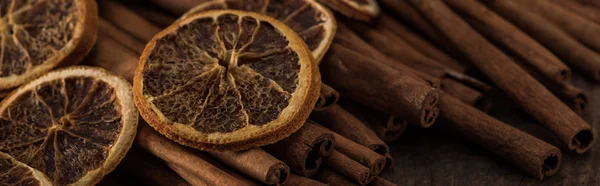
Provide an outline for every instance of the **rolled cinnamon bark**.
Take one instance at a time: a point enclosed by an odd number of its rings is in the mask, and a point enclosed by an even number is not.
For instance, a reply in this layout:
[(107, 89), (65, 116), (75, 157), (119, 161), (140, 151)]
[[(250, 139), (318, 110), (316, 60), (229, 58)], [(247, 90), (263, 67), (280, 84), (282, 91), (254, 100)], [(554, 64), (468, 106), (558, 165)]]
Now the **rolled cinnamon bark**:
[(403, 74), (413, 76), (421, 79), (427, 82), (430, 86), (438, 88), (440, 85), (440, 80), (425, 73), (420, 72), (397, 61), (385, 55), (365, 41), (363, 40), (356, 34), (342, 23), (339, 23), (335, 38), (333, 42), (342, 45), (348, 49), (361, 55), (366, 56), (373, 59), (382, 64), (384, 64), (398, 71)]
[(106, 20), (100, 17), (99, 22), (99, 32), (101, 32), (107, 35), (116, 41), (122, 44), (138, 54), (138, 55), (141, 54), (145, 47), (145, 45), (140, 41), (135, 38), (131, 35), (122, 30)]
[(447, 127), (458, 132), (459, 135), (480, 145), (500, 156), (531, 175), (541, 180), (545, 177), (553, 175), (557, 171), (561, 161), (562, 155), (559, 149), (530, 135), (501, 122), (486, 114), (474, 108), (462, 103), (454, 97), (447, 95), (443, 95), (441, 99), (440, 108), (442, 112), (441, 116)]
[(121, 162), (118, 168), (123, 170), (123, 172), (131, 176), (137, 177), (143, 184), (148, 185), (160, 185), (165, 186), (169, 185), (176, 186), (192, 186), (188, 182), (181, 177), (170, 169), (159, 159), (147, 153), (136, 147), (132, 147), (125, 158)]
[(456, 50), (452, 43), (435, 27), (426, 19), (412, 6), (405, 0), (383, 0), (379, 1), (384, 5), (383, 7), (391, 9), (390, 10), (393, 14), (397, 15), (404, 21), (408, 23), (416, 28), (424, 34), (431, 40), (439, 46), (443, 48), (455, 57), (461, 53), (457, 50)]
[(208, 151), (213, 157), (236, 169), (241, 172), (266, 184), (271, 185), (281, 185), (285, 184), (290, 173), (290, 169), (286, 164), (259, 148), (253, 148), (251, 149), (237, 152), (231, 151)]
[(210, 185), (210, 184), (205, 182), (204, 180), (200, 179), (190, 172), (186, 170), (185, 169), (172, 164), (167, 164), (168, 167), (182, 177), (188, 184), (193, 185)]
[(310, 123), (306, 123), (305, 125), (313, 125), (320, 128), (322, 130), (333, 134), (336, 141), (335, 149), (340, 152), (361, 164), (367, 167), (371, 170), (371, 174), (377, 175), (382, 171), (385, 165), (385, 157), (376, 153), (370, 149), (352, 141), (352, 140), (346, 138), (324, 127)]
[(142, 41), (147, 42), (151, 40), (154, 35), (162, 30), (158, 27), (141, 16), (137, 14), (127, 7), (119, 2), (117, 2), (114, 0), (102, 0), (98, 2), (99, 8), (99, 12), (100, 16), (122, 29), (131, 34), (138, 39)]
[(228, 174), (199, 157), (195, 155), (191, 150), (172, 141), (161, 135), (144, 122), (139, 124), (136, 140), (137, 144), (145, 150), (164, 161), (168, 164), (176, 166), (186, 170), (188, 173), (192, 174), (198, 179), (210, 185), (252, 185), (252, 184), (244, 182)]
[(325, 163), (328, 167), (353, 181), (358, 183), (365, 186), (369, 182), (376, 177), (376, 175), (372, 175), (369, 169), (345, 155), (335, 150), (334, 150), (330, 157), (326, 158)]
[[(354, 23), (352, 27), (360, 35), (373, 46), (378, 49), (384, 54), (420, 72), (425, 73), (436, 78), (441, 79), (441, 89), (445, 92), (459, 98), (466, 103), (473, 105), (483, 99), (483, 95), (478, 91), (470, 88), (454, 80), (446, 79), (446, 73), (453, 70), (426, 56), (414, 48), (404, 40), (387, 29), (376, 26), (374, 28), (367, 25)], [(458, 74), (460, 73), (455, 71), (450, 74)], [(462, 76), (467, 76), (463, 74)]]
[(353, 182), (349, 179), (333, 170), (327, 167), (322, 167), (324, 168), (321, 168), (317, 175), (316, 173), (315, 179), (321, 182), (331, 186), (358, 186), (360, 185), (354, 182)]
[(88, 65), (101, 67), (110, 71), (118, 75), (123, 77), (129, 81), (132, 81), (137, 64), (138, 60), (138, 54), (137, 54), (114, 39), (108, 36), (103, 30), (98, 31), (98, 38), (92, 50), (84, 60), (83, 64)]
[(386, 29), (376, 25), (371, 25), (349, 22), (346, 20), (342, 22), (358, 34), (362, 38), (385, 55), (390, 57), (418, 71), (423, 72), (438, 78), (443, 77), (447, 68), (431, 58), (427, 57), (419, 51), (408, 44), (405, 40)]
[(529, 10), (543, 16), (548, 20), (567, 32), (572, 36), (596, 51), (600, 51), (600, 38), (597, 37), (600, 32), (600, 25), (575, 13), (550, 1), (544, 0), (530, 0), (526, 1), (518, 0), (510, 0), (513, 2), (523, 7), (528, 7)]
[(376, 177), (369, 185), (370, 186), (395, 186), (397, 185), (387, 180), (380, 177)]
[(586, 75), (596, 80), (600, 80), (600, 54), (585, 46), (579, 42), (566, 32), (545, 18), (509, 0), (490, 0), (484, 2), (488, 7), (526, 32), (532, 37), (549, 49), (571, 67), (576, 69), (582, 72)]
[(337, 133), (376, 152), (381, 155), (384, 155), (389, 152), (389, 148), (386, 143), (381, 140), (370, 128), (339, 105), (336, 104), (329, 109), (321, 112), (313, 112), (310, 117), (315, 121), (325, 127)]
[(554, 3), (563, 7), (570, 10), (570, 11), (595, 22), (600, 24), (600, 13), (599, 9), (594, 7), (585, 5), (581, 1), (577, 0), (549, 0)]
[(535, 40), (512, 24), (488, 9), (482, 4), (476, 1), (468, 0), (444, 0), (448, 5), (464, 15), (463, 17), (475, 28), (484, 35), (500, 44), (523, 59), (523, 61), (547, 81), (557, 85), (561, 85), (567, 83), (571, 75), (571, 70), (559, 59), (551, 52)]
[(591, 145), (594, 141), (594, 135), (593, 128), (563, 103), (547, 89), (512, 60), (475, 31), (464, 21), (440, 0), (430, 0), (426, 1), (410, 0), (410, 2), (447, 36), (452, 40), (477, 69), (490, 78), (497, 86), (503, 90), (517, 103), (542, 124), (554, 132), (564, 143), (568, 144), (569, 149), (574, 150), (578, 153), (582, 153), (590, 149)]
[(323, 83), (321, 86), (320, 94), (318, 99), (313, 110), (314, 111), (321, 111), (326, 110), (330, 108), (338, 102), (340, 96), (339, 92), (338, 92), (330, 86)]
[(320, 66), (323, 80), (342, 94), (353, 98), (364, 104), (398, 117), (405, 118), (415, 125), (422, 127), (427, 127), (431, 126), (437, 117), (438, 112), (436, 107), (439, 90), (430, 86), (425, 82), (410, 75), (400, 73), (386, 65), (380, 64), (375, 60), (352, 51), (337, 43), (333, 43), (324, 60)]
[(129, 6), (129, 8), (139, 15), (141, 16), (160, 27), (165, 28), (167, 27), (176, 21), (176, 17), (170, 15), (147, 4), (139, 3), (134, 3), (133, 5)]
[[(369, 108), (359, 103), (347, 99), (343, 99), (340, 103), (343, 108), (357, 118), (363, 123), (373, 130), (378, 137), (386, 143), (390, 143), (393, 142), (401, 136), (405, 131), (407, 127), (408, 123), (404, 120), (389, 115)], [(385, 164), (389, 164), (387, 160)]]
[(328, 185), (315, 180), (313, 180), (309, 178), (291, 173), (288, 179), (287, 185), (294, 186), (326, 186)]
[(403, 39), (407, 42), (414, 48), (418, 50), (425, 55), (439, 62), (447, 67), (452, 69), (458, 72), (465, 72), (466, 70), (465, 64), (459, 62), (445, 52), (441, 50), (428, 41), (424, 38), (418, 34), (413, 32), (411, 29), (400, 23), (394, 20), (391, 16), (384, 12), (377, 20), (377, 24), (382, 27), (387, 29)]
[[(333, 150), (335, 144), (335, 140), (332, 134), (324, 131), (314, 125), (305, 124), (302, 128), (288, 137), (274, 144), (265, 146), (264, 145), (263, 149), (287, 164), (292, 171), (303, 176), (309, 177), (315, 174), (321, 166), (322, 161), (322, 157), (329, 156)], [(311, 121), (307, 121), (307, 123), (311, 123)]]
[(150, 0), (152, 3), (160, 7), (164, 8), (173, 14), (178, 16), (183, 14), (192, 8), (199, 4), (210, 1), (211, 0), (179, 0), (175, 1), (171, 0)]

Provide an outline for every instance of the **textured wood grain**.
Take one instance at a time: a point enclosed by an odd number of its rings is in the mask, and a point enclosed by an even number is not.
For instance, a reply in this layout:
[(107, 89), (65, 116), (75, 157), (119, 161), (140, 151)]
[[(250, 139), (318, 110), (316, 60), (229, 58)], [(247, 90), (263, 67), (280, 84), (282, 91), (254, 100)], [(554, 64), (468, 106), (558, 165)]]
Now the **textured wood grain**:
[[(600, 145), (596, 144), (588, 153), (577, 155), (568, 151), (563, 146), (563, 163), (557, 174), (539, 181), (505, 161), (471, 142), (460, 138), (440, 127), (435, 126), (430, 129), (409, 128), (403, 137), (395, 143), (390, 145), (392, 156), (396, 159), (394, 170), (382, 173), (382, 177), (400, 185), (519, 185), (600, 185)], [(542, 127), (514, 103), (504, 96), (500, 95), (495, 98), (495, 105), (490, 114), (509, 124), (534, 135), (549, 143), (560, 146), (560, 141), (548, 130)], [(586, 121), (596, 129), (600, 123), (600, 85), (594, 83), (590, 80), (582, 78), (579, 74), (574, 74), (573, 80), (575, 85), (588, 91), (590, 98), (590, 103), (583, 116)]]

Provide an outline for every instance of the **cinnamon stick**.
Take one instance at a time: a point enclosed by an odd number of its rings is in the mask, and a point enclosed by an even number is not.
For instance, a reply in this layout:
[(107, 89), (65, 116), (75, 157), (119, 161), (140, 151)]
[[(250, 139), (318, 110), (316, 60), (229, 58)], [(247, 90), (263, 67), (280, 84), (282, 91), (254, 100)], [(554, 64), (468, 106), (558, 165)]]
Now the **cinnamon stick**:
[[(292, 171), (303, 176), (309, 177), (315, 174), (321, 166), (322, 158), (330, 155), (335, 145), (335, 140), (332, 134), (324, 131), (314, 125), (305, 124), (302, 128), (288, 137), (274, 144), (265, 146), (264, 145), (263, 149), (287, 164)], [(307, 123), (312, 123), (311, 121), (307, 121)]]
[(402, 63), (398, 62), (391, 58), (383, 54), (377, 49), (373, 47), (344, 25), (340, 23), (337, 30), (336, 35), (333, 42), (342, 45), (346, 48), (361, 55), (374, 59), (376, 62), (387, 65), (400, 73), (410, 76), (416, 77), (423, 80), (428, 83), (431, 87), (439, 88), (440, 84), (440, 80), (425, 73), (417, 71), (412, 68), (407, 66)]
[(562, 7), (550, 1), (544, 0), (530, 0), (526, 1), (516, 0), (511, 1), (523, 7), (528, 7), (529, 10), (543, 16), (545, 18), (567, 32), (572, 36), (596, 51), (600, 51), (600, 38), (597, 37), (600, 32), (600, 25), (588, 19), (570, 11), (564, 7)]
[(333, 43), (320, 67), (323, 81), (338, 90), (341, 94), (346, 95), (364, 104), (398, 117), (405, 118), (420, 127), (427, 127), (431, 126), (437, 117), (438, 112), (436, 106), (437, 102), (438, 90), (428, 85), (427, 83), (412, 76), (401, 73), (372, 59), (352, 51), (337, 43)]
[(330, 86), (323, 83), (321, 86), (320, 94), (318, 99), (313, 110), (314, 111), (321, 111), (326, 110), (330, 108), (338, 102), (340, 96), (339, 92), (338, 92)]
[(559, 149), (530, 135), (501, 122), (486, 114), (472, 107), (471, 107), (448, 95), (443, 95), (441, 99), (440, 108), (442, 112), (441, 116), (446, 126), (455, 131), (462, 137), (466, 138), (482, 146), (509, 161), (531, 175), (541, 180), (545, 177), (553, 175), (557, 171), (561, 161), (562, 155)]
[(596, 80), (600, 80), (600, 54), (597, 53), (579, 42), (566, 32), (543, 17), (509, 0), (491, 0), (485, 2), (486, 5), (497, 13), (517, 26), (553, 52), (571, 67), (576, 69), (582, 72), (586, 75)]
[(288, 179), (287, 185), (294, 186), (326, 186), (328, 185), (315, 180), (313, 180), (309, 178), (291, 173)]
[(550, 0), (554, 3), (565, 8), (570, 10), (570, 11), (595, 22), (599, 24), (600, 24), (600, 10), (597, 8), (583, 4), (584, 3), (579, 0)]
[(289, 168), (286, 164), (259, 148), (253, 148), (251, 149), (237, 152), (231, 151), (208, 151), (213, 157), (236, 169), (241, 172), (266, 184), (271, 185), (281, 185), (285, 184), (289, 175)]
[(369, 185), (370, 186), (395, 186), (397, 185), (385, 179), (380, 177), (376, 177)]
[(140, 41), (136, 39), (132, 36), (114, 25), (106, 20), (100, 17), (99, 22), (99, 32), (101, 32), (116, 41), (127, 47), (138, 54), (138, 55), (141, 54), (145, 47), (145, 45)]
[(399, 16), (402, 20), (408, 23), (413, 26), (427, 36), (432, 41), (446, 50), (452, 55), (456, 57), (460, 53), (444, 35), (426, 19), (409, 3), (405, 0), (383, 0), (379, 1), (384, 5), (383, 7), (389, 8), (391, 12), (395, 15)]
[[(407, 127), (408, 123), (404, 120), (389, 115), (369, 108), (359, 103), (347, 99), (343, 99), (340, 103), (344, 109), (345, 109), (355, 117), (359, 119), (362, 123), (366, 124), (369, 128), (373, 130), (378, 137), (386, 143), (390, 143), (393, 142), (401, 136), (405, 131)], [(386, 160), (386, 165), (389, 164)]]
[(176, 173), (170, 169), (159, 159), (135, 147), (131, 147), (133, 148), (128, 152), (127, 156), (123, 159), (119, 165), (119, 168), (123, 169), (124, 173), (128, 175), (137, 177), (142, 183), (146, 185), (179, 186), (190, 186), (190, 184)]
[[(369, 25), (349, 22), (351, 24), (344, 24), (349, 27), (370, 44), (379, 50), (383, 54), (392, 58), (399, 62), (401, 62), (414, 69), (428, 74), (434, 77), (443, 77), (447, 68), (431, 58), (427, 57), (419, 51), (408, 44), (407, 42), (390, 31), (377, 25)], [(348, 23), (347, 21), (343, 23)]]
[(331, 153), (331, 156), (326, 159), (325, 162), (328, 167), (353, 181), (358, 183), (362, 185), (365, 185), (377, 176), (372, 174), (368, 168), (353, 160), (347, 156), (335, 150)]
[(384, 155), (389, 152), (389, 148), (386, 143), (381, 140), (370, 128), (343, 108), (337, 104), (329, 109), (321, 112), (313, 112), (310, 117), (315, 121), (325, 127), (347, 138), (372, 150), (381, 155)]
[(246, 183), (228, 174), (201, 158), (197, 156), (190, 150), (168, 139), (157, 132), (144, 122), (139, 124), (136, 140), (137, 144), (145, 150), (164, 161), (169, 165), (176, 166), (185, 170), (196, 178), (210, 185), (252, 185), (252, 183)]
[(200, 179), (197, 177), (192, 173), (182, 168), (172, 164), (168, 164), (169, 168), (170, 168), (183, 178), (188, 183), (192, 185), (210, 185), (210, 184), (201, 179)]
[(120, 43), (116, 40), (108, 36), (103, 30), (99, 30), (98, 34), (98, 38), (96, 43), (92, 50), (84, 60), (83, 64), (88, 65), (94, 66), (101, 67), (121, 76), (130, 81), (132, 81), (137, 64), (138, 60), (138, 55), (134, 52)]
[(128, 7), (131, 9), (137, 14), (143, 17), (153, 23), (163, 28), (167, 27), (176, 21), (175, 17), (170, 15), (147, 4), (139, 3), (135, 3)]
[[(378, 26), (370, 27), (367, 25), (354, 23), (352, 28), (358, 32), (363, 38), (376, 48), (378, 48), (384, 54), (416, 70), (434, 77), (441, 79), (441, 89), (446, 92), (456, 97), (469, 104), (475, 104), (479, 102), (483, 99), (483, 95), (478, 91), (472, 89), (454, 80), (447, 79), (446, 76), (447, 72), (453, 70), (426, 56), (411, 46), (404, 40), (385, 28), (379, 28)], [(457, 74), (460, 72), (454, 72), (451, 74)]]
[(316, 173), (315, 179), (321, 182), (331, 186), (356, 186), (360, 185), (354, 182), (353, 182), (344, 176), (338, 173), (327, 167), (323, 167), (323, 169), (322, 167), (317, 175)]
[(447, 36), (457, 46), (476, 68), (490, 78), (497, 86), (503, 90), (526, 111), (548, 128), (554, 132), (564, 143), (568, 144), (570, 150), (574, 150), (578, 153), (583, 153), (589, 149), (594, 140), (593, 128), (557, 98), (547, 89), (513, 61), (474, 30), (464, 21), (440, 0), (430, 0), (426, 1), (410, 0), (410, 2)]
[(98, 2), (99, 8), (99, 12), (100, 16), (122, 29), (131, 34), (138, 39), (142, 41), (147, 42), (151, 40), (154, 35), (162, 30), (158, 27), (152, 23), (148, 21), (141, 16), (137, 14), (130, 9), (124, 5), (114, 0), (103, 0)]
[(570, 69), (557, 57), (547, 49), (528, 35), (509, 22), (491, 11), (482, 4), (476, 1), (464, 0), (446, 0), (447, 4), (451, 7), (464, 14), (468, 22), (481, 33), (496, 41), (522, 58), (524, 62), (540, 75), (544, 79), (552, 84), (561, 85), (566, 83), (570, 79), (571, 73)]
[(466, 67), (458, 61), (443, 51), (438, 48), (421, 36), (414, 32), (409, 28), (402, 24), (394, 20), (391, 16), (384, 12), (377, 20), (377, 24), (386, 29), (394, 33), (395, 35), (400, 37), (407, 42), (414, 48), (418, 50), (425, 55), (439, 62), (447, 67), (452, 69), (458, 72), (466, 72)]
[(340, 152), (361, 164), (367, 167), (371, 170), (371, 174), (376, 175), (381, 172), (385, 165), (385, 157), (376, 153), (370, 149), (352, 141), (352, 140), (346, 138), (324, 127), (310, 123), (306, 123), (305, 125), (313, 125), (319, 127), (323, 131), (328, 132), (333, 134), (336, 141), (335, 150)]

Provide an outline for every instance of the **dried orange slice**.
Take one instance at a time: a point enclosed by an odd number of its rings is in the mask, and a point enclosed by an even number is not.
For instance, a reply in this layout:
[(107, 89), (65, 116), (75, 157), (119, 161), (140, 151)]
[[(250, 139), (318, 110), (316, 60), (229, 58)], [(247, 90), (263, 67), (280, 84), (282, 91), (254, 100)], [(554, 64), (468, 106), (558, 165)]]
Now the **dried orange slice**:
[(143, 118), (154, 128), (167, 137), (184, 145), (204, 150), (240, 150), (273, 143), (289, 135), (302, 126), (316, 102), (320, 86), (320, 76), (317, 66), (306, 45), (296, 33), (282, 23), (268, 16), (251, 12), (232, 10), (217, 10), (196, 14), (175, 23), (155, 36), (147, 45), (141, 57), (134, 79), (134, 99)]
[(114, 169), (131, 146), (135, 136), (138, 118), (138, 113), (132, 99), (131, 85), (123, 79), (99, 68), (83, 67), (72, 67), (47, 73), (39, 78), (18, 88), (0, 103), (0, 151), (8, 154), (17, 160), (45, 174), (54, 185), (94, 185), (106, 174)]
[(257, 1), (235, 0), (216, 0), (202, 3), (191, 9), (181, 17), (182, 19), (199, 12), (221, 9), (230, 9), (247, 11), (261, 13), (272, 17), (284, 23), (298, 34), (305, 42), (308, 46), (317, 62), (319, 63), (331, 44), (337, 28), (334, 15), (325, 7), (313, 0), (261, 0)]
[(331, 8), (348, 17), (363, 21), (370, 21), (376, 17), (380, 14), (380, 8), (375, 0), (319, 0), (321, 3), (325, 4)]
[(1, 0), (0, 5), (0, 90), (11, 89), (38, 77), (58, 66), (64, 66), (78, 63), (91, 49), (96, 39), (97, 25), (97, 7), (94, 0)]
[(52, 186), (51, 182), (44, 174), (39, 171), (32, 168), (16, 160), (9, 155), (4, 153), (0, 152), (0, 184), (5, 185), (16, 185), (39, 186)]

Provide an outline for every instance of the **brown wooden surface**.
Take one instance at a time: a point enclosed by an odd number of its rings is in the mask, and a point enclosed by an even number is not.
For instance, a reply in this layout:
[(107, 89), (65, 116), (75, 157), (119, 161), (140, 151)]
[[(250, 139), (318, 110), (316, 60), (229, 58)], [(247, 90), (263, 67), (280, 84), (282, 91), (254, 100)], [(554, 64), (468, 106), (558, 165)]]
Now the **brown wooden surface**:
[[(383, 173), (382, 177), (400, 185), (455, 185), (459, 186), (472, 185), (582, 185), (600, 185), (600, 144), (596, 143), (589, 152), (582, 155), (577, 155), (562, 148), (563, 154), (563, 162), (557, 174), (540, 181), (520, 170), (506, 161), (471, 142), (456, 136), (449, 130), (443, 127), (443, 123), (437, 123), (430, 129), (409, 128), (403, 137), (389, 146), (392, 154), (395, 159), (395, 166), (393, 170)], [(556, 146), (560, 145), (560, 141), (548, 130), (539, 125), (528, 115), (505, 96), (500, 94), (494, 96), (494, 106), (489, 113), (493, 116)], [(583, 113), (584, 119), (597, 130), (600, 120), (600, 84), (574, 74), (573, 81), (576, 86), (586, 90), (590, 98), (590, 103)]]

